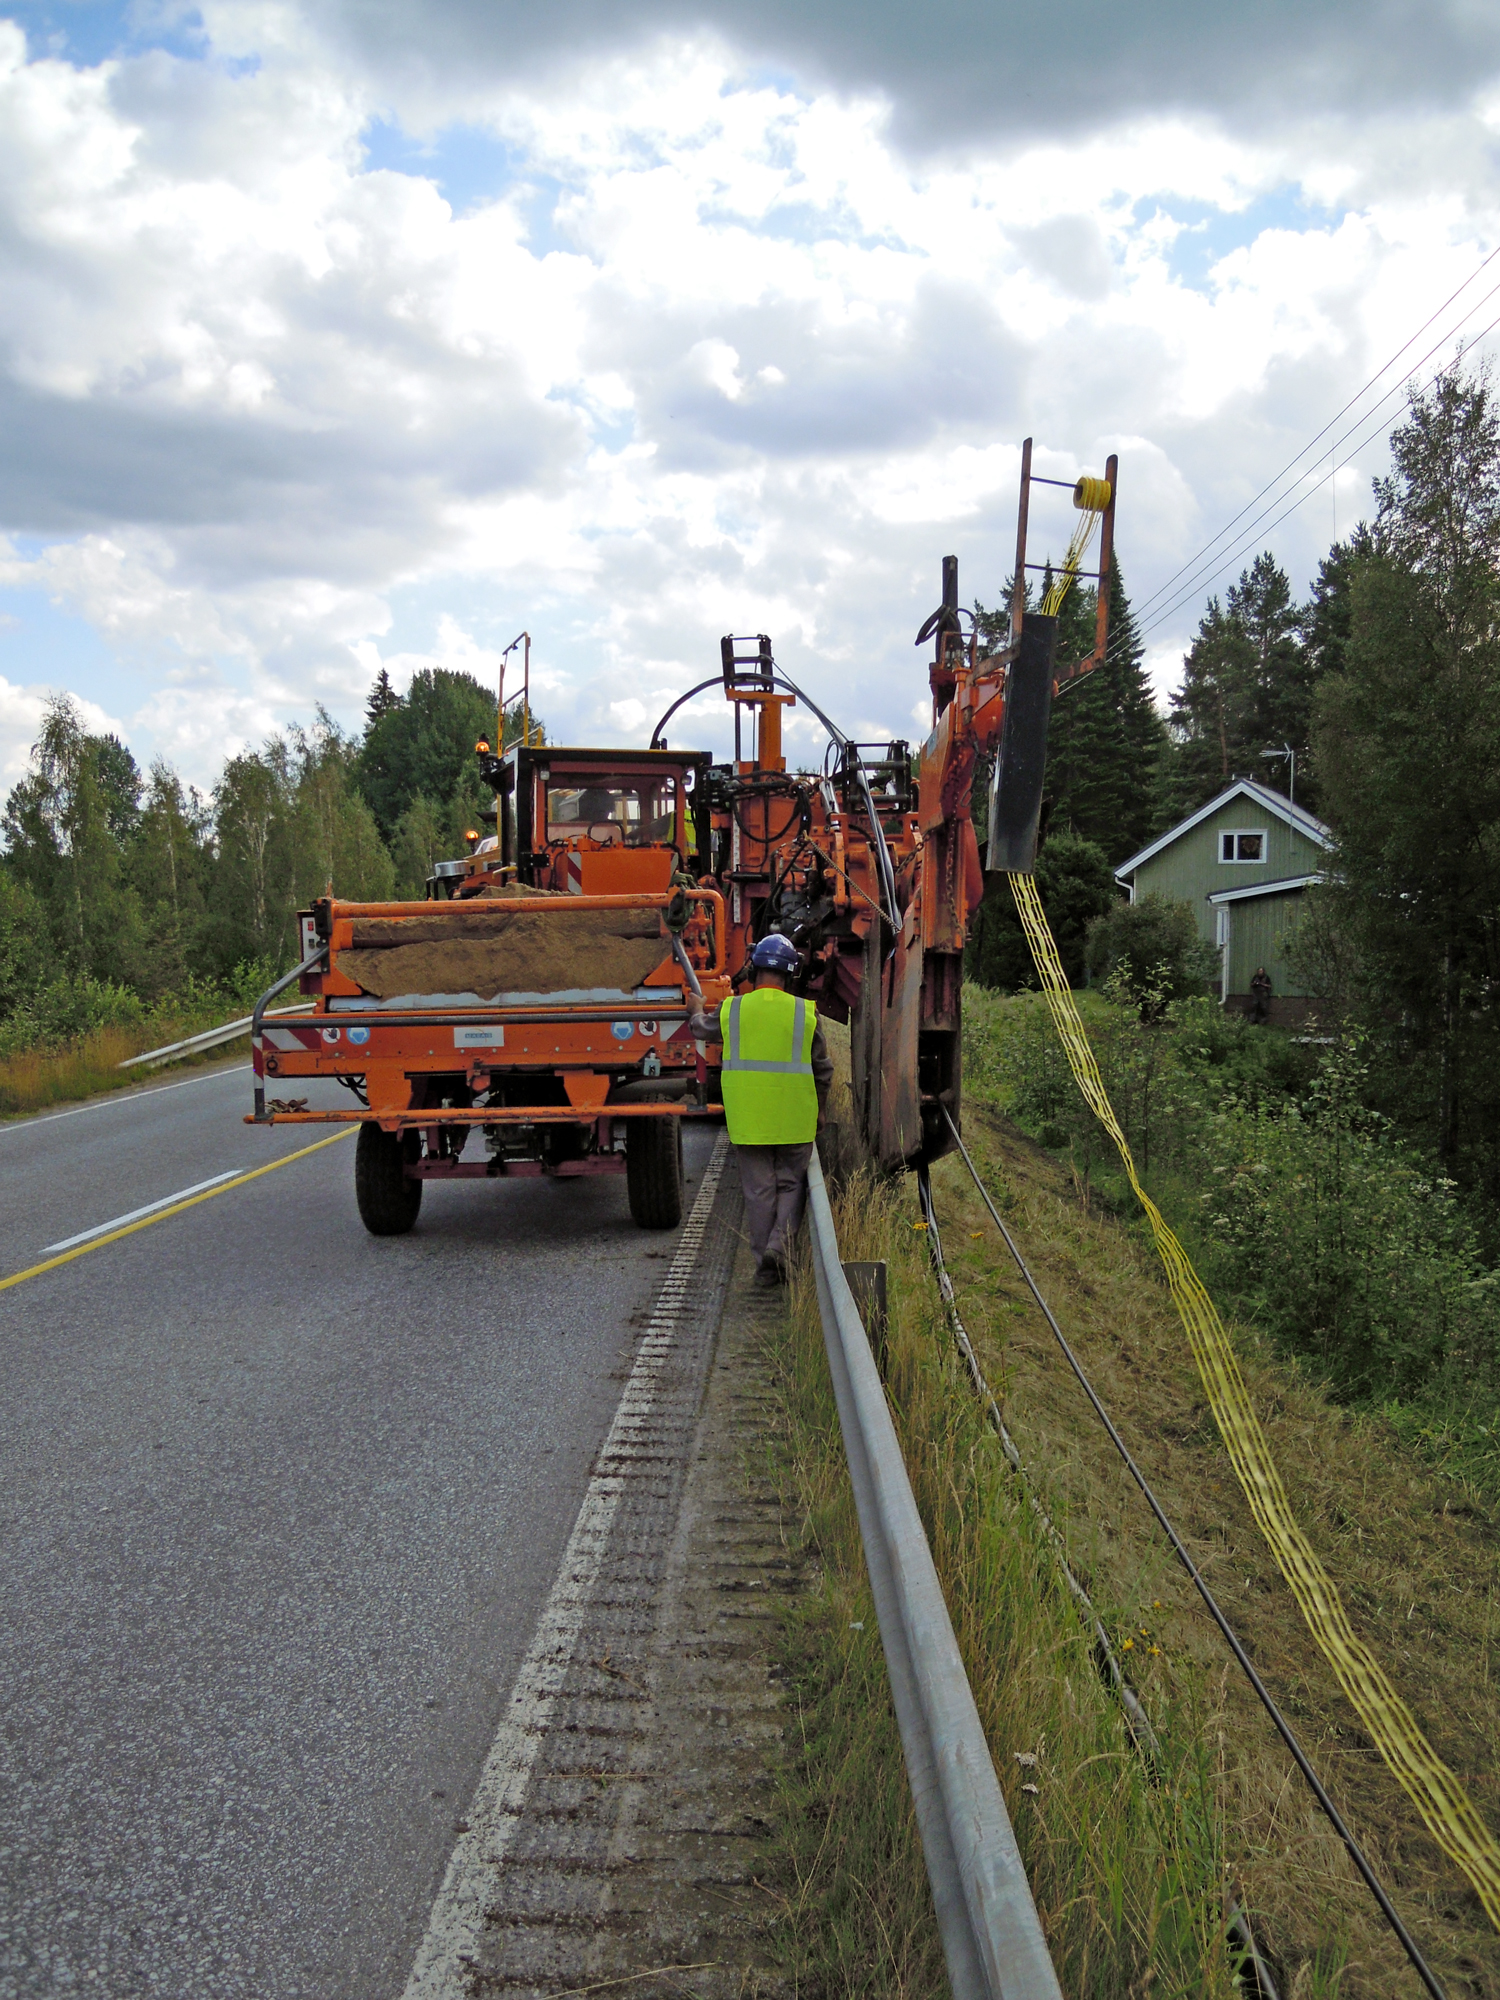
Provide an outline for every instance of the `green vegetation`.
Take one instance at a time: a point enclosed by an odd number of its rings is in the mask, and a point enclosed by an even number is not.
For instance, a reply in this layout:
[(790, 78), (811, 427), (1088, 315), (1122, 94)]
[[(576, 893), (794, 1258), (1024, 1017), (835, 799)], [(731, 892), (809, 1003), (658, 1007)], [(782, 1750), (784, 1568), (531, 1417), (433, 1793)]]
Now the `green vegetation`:
[(208, 800), (159, 761), (145, 776), (117, 737), (92, 735), (68, 697), (49, 703), (27, 774), (6, 798), (0, 827), (0, 1112), (17, 1112), (118, 1083), (120, 1059), (243, 1012), (296, 954), (295, 912), (330, 887), (351, 900), (422, 895), (432, 861), (464, 852), (464, 834), (484, 804), (472, 752), (477, 736), (494, 734), (495, 699), (469, 675), (439, 670), (417, 674), (407, 697), (396, 696), (383, 673), (371, 696), (364, 738), (349, 738), (320, 710), (311, 730), (294, 728), (228, 760)]
[(1133, 999), (1146, 1019), (1159, 1014), (1166, 1003), (1200, 994), (1217, 969), (1217, 953), (1201, 941), (1191, 906), (1151, 892), (1126, 905), (1118, 903), (1088, 926), (1085, 961), (1094, 977), (1118, 981), (1121, 992)]
[[(1392, 475), (1376, 483), (1374, 518), (1328, 552), (1305, 604), (1268, 553), (1204, 612), (1154, 760), (1142, 750), (1135, 765), (1135, 797), (1155, 810), (1154, 832), (1204, 803), (1237, 774), (1287, 787), (1290, 766), (1262, 756), (1285, 746), (1297, 752), (1296, 799), (1324, 816), (1338, 844), (1286, 950), (1304, 989), (1318, 995), (1316, 1031), (1335, 1040), (1317, 1071), (1276, 1035), (1251, 1036), (1215, 1019), (1207, 1004), (1177, 1010), (1160, 1035), (1106, 1003), (1097, 1018), (1117, 1089), (1176, 1223), (1197, 1222), (1209, 1279), (1292, 1353), (1364, 1407), (1384, 1402), (1393, 1424), (1439, 1458), (1494, 1486), (1500, 1474), (1494, 1285), (1500, 1256), (1500, 412), (1488, 372), (1456, 363), (1411, 400), (1391, 439)], [(1139, 845), (1136, 825), (1100, 823), (1067, 767), (1056, 763), (1037, 875), (1071, 979), (1108, 979), (1148, 1017), (1202, 989), (1207, 963), (1193, 963), (1188, 907), (1113, 909), (1079, 928), (1094, 861), (1078, 845), (1088, 839), (1112, 868)], [(1055, 1054), (1031, 1049), (1042, 1026), (1006, 1028), (1007, 1087), (1027, 1128), (1067, 1141), (1086, 1179), (1110, 1172)], [(1004, 882), (991, 882), (966, 966), (972, 979), (1004, 993), (1035, 986)], [(1113, 695), (1115, 755), (1126, 740), (1127, 700)]]
[[(1214, 1756), (1196, 1726), (1205, 1688), (1193, 1674), (1159, 1706), (1165, 1765), (1153, 1785), (1091, 1660), (1088, 1642), (1048, 1546), (951, 1360), (949, 1343), (907, 1191), (859, 1175), (835, 1202), (843, 1254), (887, 1259), (892, 1290), (886, 1377), (908, 1467), (1064, 1992), (1106, 2000), (1134, 1991), (1167, 1997), (1234, 1994), (1220, 1918), (1222, 1816)], [(802, 1991), (929, 1998), (947, 1988), (846, 1472), (810, 1272), (795, 1281), (793, 1307), (772, 1357), (782, 1396), (771, 1461), (790, 1513), (819, 1559), (818, 1583), (788, 1614), (789, 1705), (783, 1822), (788, 1828), (785, 1935)], [(1102, 1608), (1124, 1635), (1155, 1615), (1132, 1594)]]
[[(1369, 1104), (1369, 1047), (1357, 1032), (1321, 1047), (1227, 1017), (1202, 998), (1139, 1006), (1135, 992), (1120, 984), (1085, 997), (1088, 1026), (1107, 1087), (1148, 1187), (1184, 1239), (1221, 1307), (1263, 1331), (1277, 1350), (1319, 1376), (1344, 1403), (1383, 1415), (1438, 1463), (1500, 1500), (1500, 1284), (1487, 1264), (1471, 1204)], [(1078, 1094), (1042, 1001), (1031, 996), (1003, 999), (969, 990), (965, 1073), (1028, 1132), (1069, 1161), (1085, 1195), (1134, 1220), (1134, 1205), (1111, 1146)]]
[[(1238, 1674), (1069, 1375), (956, 1157), (933, 1169), (934, 1197), (965, 1319), (1023, 1456), (1164, 1745), (1156, 1784), (1127, 1738), (1034, 1517), (980, 1417), (942, 1314), (910, 1185), (847, 1170), (834, 1202), (842, 1254), (888, 1262), (891, 1308), (885, 1373), (891, 1411), (1065, 1993), (1231, 1993), (1219, 1923), (1226, 1883), (1248, 1911), (1283, 1991), (1321, 2000), (1381, 2000), (1411, 1983), (1400, 1952), (1326, 1822), (1310, 1807), (1267, 1718)], [(1110, 1179), (1086, 1164), (1039, 1001), (967, 994), (965, 1132), (983, 1174), (1086, 1366), (1362, 1840), (1451, 1991), (1500, 1973), (1500, 1944), (1361, 1737), (1257, 1530), (1203, 1404), (1202, 1389), (1149, 1241), (1109, 1209)], [(810, 1273), (802, 1267), (769, 1357), (780, 1391), (769, 1450), (789, 1533), (814, 1555), (812, 1588), (789, 1601), (782, 1651), (788, 1681), (779, 1930), (798, 1991), (923, 1997), (943, 1990), (941, 1958), (862, 1559)], [(1495, 1677), (1494, 1522), (1477, 1495), (1423, 1470), (1376, 1407), (1352, 1413), (1243, 1323), (1233, 1337), (1295, 1508), (1340, 1583), (1359, 1628), (1396, 1675), (1438, 1751), (1466, 1774), (1483, 1815), (1495, 1813), (1500, 1693)], [(1314, 1095), (1359, 1097), (1348, 1062), (1224, 1020), (1204, 1002), (1176, 1008), (1148, 1029), (1132, 1002), (1089, 994), (1084, 1003), (1136, 1140), (1168, 1153), (1207, 1102), (1230, 1098), (1247, 1115)], [(1401, 1246), (1424, 1267), (1404, 1282), (1437, 1282), (1462, 1245), (1438, 1227)], [(1004, 1099), (1053, 1129), (1051, 1158), (993, 1109)], [(1152, 1184), (1184, 1194), (1160, 1164)]]

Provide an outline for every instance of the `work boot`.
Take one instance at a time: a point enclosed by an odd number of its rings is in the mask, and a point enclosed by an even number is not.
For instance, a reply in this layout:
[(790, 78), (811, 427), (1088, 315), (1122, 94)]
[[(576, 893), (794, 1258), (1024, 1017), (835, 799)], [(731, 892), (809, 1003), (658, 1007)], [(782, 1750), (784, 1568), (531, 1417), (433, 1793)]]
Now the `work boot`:
[(754, 1275), (754, 1282), (757, 1287), (767, 1289), (774, 1288), (783, 1282), (782, 1272), (774, 1260), (767, 1260), (758, 1265)]

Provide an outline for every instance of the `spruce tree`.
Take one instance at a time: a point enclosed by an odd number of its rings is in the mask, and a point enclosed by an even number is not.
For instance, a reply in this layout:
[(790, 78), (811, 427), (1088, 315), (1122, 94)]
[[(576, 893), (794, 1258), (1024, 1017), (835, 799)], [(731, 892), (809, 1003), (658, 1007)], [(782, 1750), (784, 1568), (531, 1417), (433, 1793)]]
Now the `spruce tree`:
[(392, 687), (387, 670), (382, 666), (372, 686), (366, 704), (366, 736), (378, 724), (382, 717), (403, 705), (403, 699)]
[(1173, 747), (1169, 762), (1169, 805), (1172, 817), (1183, 816), (1205, 803), (1239, 775), (1287, 789), (1289, 765), (1268, 764), (1261, 753), (1289, 744), (1299, 758), (1299, 777), (1307, 752), (1316, 668), (1301, 637), (1309, 614), (1295, 602), (1286, 573), (1266, 551), (1246, 569), (1221, 602), (1212, 597), (1184, 662), (1183, 682), (1171, 698), (1170, 729)]
[[(1144, 668), (1144, 649), (1116, 559), (1111, 563), (1109, 637), (1104, 661), (1078, 680), (1065, 682), (1053, 706), (1048, 745), (1048, 831), (1067, 826), (1117, 863), (1141, 847), (1156, 828), (1158, 777), (1164, 731)], [(1095, 592), (1082, 592), (1074, 621), (1074, 633), (1086, 630), (1085, 658), (1094, 644)]]
[(1459, 1177), (1500, 1196), (1500, 412), (1486, 371), (1467, 372), (1457, 363), (1411, 401), (1407, 417), (1391, 437), (1393, 473), (1375, 484), (1379, 512), (1365, 552), (1352, 562), (1350, 623), (1341, 666), (1319, 688), (1314, 741), (1326, 815), (1338, 838), (1337, 865), (1326, 893), (1358, 951), (1372, 1030), (1384, 1052), (1388, 1105), (1430, 1139), (1441, 1163)]

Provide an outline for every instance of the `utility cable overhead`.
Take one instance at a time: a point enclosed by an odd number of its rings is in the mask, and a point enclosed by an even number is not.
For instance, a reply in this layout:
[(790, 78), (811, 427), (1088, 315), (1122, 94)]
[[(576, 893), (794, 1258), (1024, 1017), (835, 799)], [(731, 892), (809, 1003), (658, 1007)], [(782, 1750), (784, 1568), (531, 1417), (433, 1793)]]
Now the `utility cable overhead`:
[[(1159, 607), (1156, 615), (1151, 619), (1153, 624), (1159, 621), (1160, 616), (1168, 615), (1170, 609), (1179, 604), (1196, 590), (1202, 587), (1205, 579), (1211, 580), (1222, 572), (1227, 563), (1232, 563), (1233, 557), (1221, 559), (1209, 556), (1206, 562), (1202, 558), (1213, 545), (1209, 544), (1201, 554), (1177, 573), (1180, 578), (1189, 569), (1193, 573), (1172, 592), (1173, 606)], [(1431, 346), (1407, 374), (1398, 382), (1385, 391), (1365, 413), (1339, 435), (1330, 448), (1330, 455), (1341, 448), (1353, 434), (1367, 422), (1373, 410), (1379, 410), (1399, 393), (1416, 372), (1421, 367), (1441, 348), (1447, 344), (1458, 328), (1452, 328)], [(1311, 469), (1301, 474), (1298, 483), (1312, 482), (1293, 505), (1300, 505), (1301, 501), (1321, 489), (1348, 461), (1350, 454), (1345, 454), (1329, 471), (1315, 478)], [(1269, 514), (1287, 498), (1294, 487), (1284, 489), (1266, 505), (1241, 533), (1251, 541), (1257, 538), (1256, 532)], [(1496, 283), (1464, 316), (1465, 320), (1500, 293), (1500, 283)], [(1139, 616), (1147, 613), (1168, 587), (1163, 586), (1142, 604)], [(1496, 322), (1492, 322), (1476, 338), (1483, 339)], [(1377, 420), (1376, 431), (1389, 419), (1383, 415)], [(1368, 435), (1353, 448), (1358, 451), (1368, 439)], [(1331, 422), (1317, 435), (1321, 438), (1331, 426)], [(1238, 521), (1249, 507), (1241, 510), (1241, 515), (1235, 517)], [(1287, 518), (1284, 512), (1277, 520)], [(1223, 530), (1215, 540), (1222, 539)], [(1263, 492), (1270, 491), (1268, 486)]]
[[(1331, 468), (1305, 487), (1261, 533), (1260, 524), (1278, 502), (1274, 501), (1250, 525), (1250, 530), (1233, 550), (1217, 559), (1209, 569), (1196, 568), (1193, 575), (1172, 594), (1171, 601), (1158, 607), (1150, 616), (1145, 615), (1153, 604), (1169, 586), (1165, 585), (1140, 605), (1132, 607), (1137, 622), (1134, 636), (1137, 641), (1144, 641), (1150, 634), (1178, 612), (1193, 595), (1215, 583), (1242, 558), (1256, 542), (1268, 536), (1306, 501), (1323, 489), (1350, 461), (1359, 451), (1377, 435), (1389, 419), (1388, 414), (1379, 417), (1374, 424)], [(1109, 641), (1102, 665), (1119, 658), (1127, 642), (1119, 635)], [(1374, 406), (1377, 410), (1409, 382), (1415, 371), (1415, 367), (1381, 397)], [(1477, 344), (1484, 340), (1500, 326), (1500, 316), (1496, 316), (1473, 336), (1471, 344)], [(1368, 420), (1369, 411), (1346, 431), (1336, 443), (1335, 450)], [(1430, 349), (1415, 366), (1419, 367), (1450, 338), (1458, 328), (1454, 328)], [(1199, 563), (1201, 557), (1212, 546), (1211, 542), (1176, 573), (1179, 577)], [(1500, 291), (1500, 285), (1496, 285), (1470, 310), (1476, 310)], [(1441, 367), (1427, 378), (1423, 388), (1431, 387), (1442, 373)], [(1493, 257), (1500, 256), (1499, 248), (1485, 262), (1490, 262)], [(1325, 426), (1318, 436), (1322, 436), (1330, 426)], [(1311, 474), (1303, 474), (1304, 480), (1311, 478)], [(1288, 496), (1284, 491), (1279, 498), (1284, 499)], [(1471, 314), (1465, 313), (1464, 318), (1468, 318)], [(1346, 403), (1345, 410), (1352, 406)], [(1336, 417), (1329, 422), (1337, 422)]]
[[(1268, 506), (1252, 525), (1251, 529), (1233, 550), (1226, 554), (1209, 570), (1201, 570), (1175, 593), (1171, 602), (1161, 606), (1148, 618), (1140, 618), (1137, 636), (1142, 639), (1175, 614), (1195, 594), (1211, 585), (1245, 555), (1254, 544), (1268, 536), (1286, 519), (1332, 480), (1357, 452), (1374, 439), (1389, 420), (1388, 413), (1378, 417), (1343, 457), (1300, 493), (1262, 531), (1260, 524), (1271, 510)], [(1484, 340), (1500, 325), (1499, 315), (1473, 336), (1476, 342)], [(1345, 432), (1338, 443), (1344, 443), (1366, 420), (1362, 418)], [(1429, 388), (1442, 373), (1440, 368), (1422, 385)], [(1380, 399), (1382, 403), (1395, 393), (1394, 389)], [(1429, 359), (1433, 348), (1423, 360)]]
[[(1500, 253), (1498, 244), (1467, 279), (1440, 305), (1368, 379), (1362, 386), (1250, 501), (1205, 544), (1139, 608), (1143, 613), (1159, 597), (1171, 588), (1186, 571), (1193, 568), (1230, 532), (1249, 510), (1258, 504), (1312, 449), (1343, 416), (1357, 404), (1402, 355), (1483, 273)], [(1493, 290), (1461, 315), (1459, 326), (1493, 295)], [(1408, 372), (1408, 376), (1429, 357), (1424, 356)], [(1457, 326), (1442, 338), (1451, 338)], [(1381, 401), (1392, 392), (1387, 390)]]

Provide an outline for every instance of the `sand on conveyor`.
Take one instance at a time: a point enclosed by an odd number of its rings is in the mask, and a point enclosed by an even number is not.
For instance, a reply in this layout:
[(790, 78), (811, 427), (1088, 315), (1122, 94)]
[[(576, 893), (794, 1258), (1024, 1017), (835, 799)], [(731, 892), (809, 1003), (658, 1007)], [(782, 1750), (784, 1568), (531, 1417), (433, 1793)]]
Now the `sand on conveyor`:
[(634, 990), (670, 953), (669, 936), (657, 909), (572, 910), (561, 896), (554, 910), (508, 912), (494, 903), (410, 918), (354, 920), (353, 947), (337, 953), (337, 968), (373, 997), (384, 999), (408, 994), (473, 993), (487, 999), (508, 992), (542, 993), (592, 988)]

